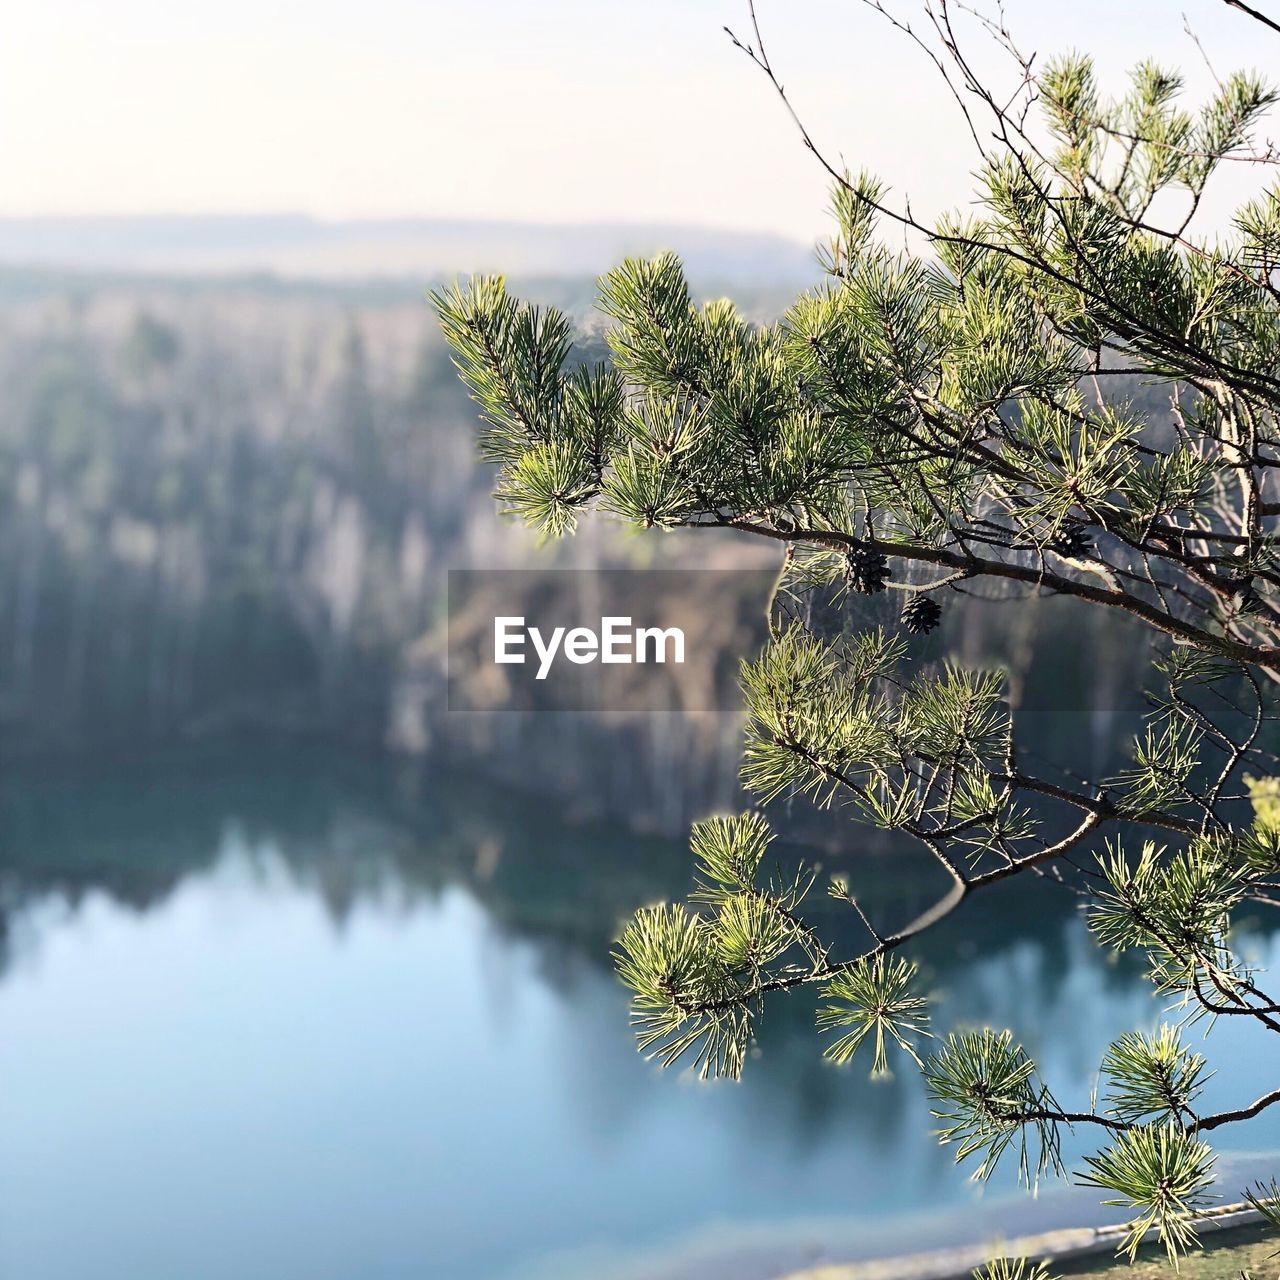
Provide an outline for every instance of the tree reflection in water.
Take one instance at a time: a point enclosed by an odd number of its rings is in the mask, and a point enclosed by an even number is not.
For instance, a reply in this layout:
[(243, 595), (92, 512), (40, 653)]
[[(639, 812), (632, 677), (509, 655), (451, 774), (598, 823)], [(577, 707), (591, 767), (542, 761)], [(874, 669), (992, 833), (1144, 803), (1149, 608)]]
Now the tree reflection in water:
[[(774, 1005), (742, 1085), (700, 1087), (647, 1066), (635, 1054), (608, 954), (615, 928), (637, 905), (684, 891), (689, 871), (684, 843), (640, 838), (611, 828), (562, 825), (541, 801), (494, 793), (492, 785), (333, 754), (221, 752), (123, 766), (9, 775), (0, 787), (0, 1018), (6, 1022), (0, 1144), (0, 1270), (60, 1279), (86, 1273), (69, 1235), (35, 1253), (32, 1222), (89, 1214), (76, 1237), (110, 1257), (112, 1232), (147, 1231), (193, 1279), (227, 1197), (285, 1159), (290, 1190), (257, 1188), (272, 1276), (304, 1275), (316, 1258), (280, 1237), (293, 1195), (324, 1205), (336, 1172), (305, 1152), (318, 1122), (300, 1107), (314, 1092), (333, 1101), (322, 1122), (360, 1155), (364, 1192), (318, 1224), (315, 1249), (363, 1259), (368, 1275), (399, 1274), (389, 1258), (464, 1280), (540, 1275), (538, 1258), (568, 1277), (600, 1275), (681, 1275), (653, 1252), (690, 1242), (702, 1265), (752, 1240), (752, 1265), (798, 1264), (811, 1244), (886, 1247), (873, 1224), (903, 1210), (919, 1210), (911, 1247), (976, 1229), (971, 1189), (936, 1144), (915, 1073), (873, 1085), (861, 1064), (840, 1071), (825, 1064), (805, 997)], [(1015, 1026), (1067, 1104), (1086, 1097), (1107, 1040), (1158, 1013), (1138, 970), (1112, 965), (1091, 944), (1069, 894), (1015, 882), (924, 938), (917, 956), (943, 988), (936, 1021)], [(130, 1134), (122, 1159), (158, 1203), (167, 1195), (155, 1169), (191, 1182), (209, 1211), (163, 1225), (148, 1207), (94, 1228), (92, 1206), (42, 1206), (42, 1186), (80, 1187), (86, 1168), (114, 1153), (88, 1100), (101, 1086)], [(905, 919), (935, 896), (934, 868), (893, 850), (866, 857), (873, 913)], [(119, 956), (133, 949), (184, 974), (217, 1002), (207, 1016), (155, 1005)], [(1252, 1093), (1249, 1046), (1222, 1027), (1215, 1101)], [(47, 1097), (61, 1067), (71, 1083), (66, 1113), (32, 1126), (17, 1109)], [(225, 1169), (187, 1129), (209, 1107), (208, 1125), (229, 1135)], [(157, 1096), (173, 1098), (172, 1127), (152, 1126)], [(980, 1221), (1003, 1224), (1000, 1178)], [(257, 1044), (274, 1008), (286, 1033)], [(703, 1238), (717, 1220), (734, 1226), (719, 1246)], [(1015, 1199), (1018, 1223), (1051, 1212)], [(1276, 1143), (1260, 1122), (1250, 1141)], [(482, 1231), (477, 1222), (497, 1216), (506, 1226)]]

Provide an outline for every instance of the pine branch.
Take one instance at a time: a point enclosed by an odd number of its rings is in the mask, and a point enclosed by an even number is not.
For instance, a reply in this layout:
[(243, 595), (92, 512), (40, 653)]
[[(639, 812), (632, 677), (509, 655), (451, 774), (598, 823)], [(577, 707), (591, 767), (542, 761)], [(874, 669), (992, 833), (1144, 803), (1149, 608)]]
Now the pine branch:
[(1280, 23), (1268, 17), (1259, 10), (1241, 0), (1223, 0), (1227, 6), (1241, 12), (1275, 32), (1280, 33)]

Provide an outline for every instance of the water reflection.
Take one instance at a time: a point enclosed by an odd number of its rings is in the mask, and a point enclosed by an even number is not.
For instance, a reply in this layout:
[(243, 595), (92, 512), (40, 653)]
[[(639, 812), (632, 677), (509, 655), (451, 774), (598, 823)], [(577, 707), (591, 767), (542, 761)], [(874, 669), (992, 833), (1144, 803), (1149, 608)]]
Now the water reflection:
[[(10, 778), (0, 790), (0, 922), (0, 1273), (58, 1280), (441, 1276), (456, 1280), (591, 1280), (724, 1275), (762, 1278), (817, 1256), (925, 1246), (977, 1230), (1087, 1215), (1050, 1194), (1032, 1207), (1003, 1179), (981, 1201), (934, 1143), (917, 1079), (907, 1073), (883, 1085), (822, 1065), (806, 998), (772, 1005), (757, 1059), (740, 1087), (704, 1087), (648, 1067), (635, 1055), (606, 953), (618, 921), (637, 904), (684, 890), (688, 872), (683, 846), (557, 823), (541, 807), (482, 788), (327, 756), (181, 760), (60, 777)], [(938, 1020), (1008, 1023), (1018, 1028), (1065, 1104), (1084, 1103), (1105, 1042), (1156, 1013), (1139, 978), (1092, 949), (1067, 897), (1014, 883), (929, 937), (919, 956), (945, 993)], [(1265, 1064), (1238, 1027), (1215, 1030), (1213, 1104), (1237, 1103), (1258, 1093)], [(902, 918), (935, 890), (928, 867), (898, 857), (874, 867), (877, 910)], [(1274, 1124), (1248, 1131), (1253, 1146), (1276, 1146)], [(1276, 937), (1258, 934), (1255, 944), (1276, 956)]]

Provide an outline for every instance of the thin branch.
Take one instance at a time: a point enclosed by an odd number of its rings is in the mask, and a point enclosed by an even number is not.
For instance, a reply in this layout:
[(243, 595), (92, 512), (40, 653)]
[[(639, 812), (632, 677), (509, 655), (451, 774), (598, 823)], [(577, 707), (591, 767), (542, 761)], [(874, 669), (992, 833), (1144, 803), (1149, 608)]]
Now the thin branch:
[(1241, 0), (1223, 0), (1227, 6), (1243, 13), (1277, 33), (1280, 33), (1280, 23), (1270, 18), (1255, 8)]

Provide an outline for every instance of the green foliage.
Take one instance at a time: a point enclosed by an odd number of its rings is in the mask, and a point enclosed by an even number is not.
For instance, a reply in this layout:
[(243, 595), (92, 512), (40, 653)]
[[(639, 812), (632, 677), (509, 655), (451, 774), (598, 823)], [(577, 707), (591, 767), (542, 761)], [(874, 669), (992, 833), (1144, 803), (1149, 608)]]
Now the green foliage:
[(571, 326), (561, 313), (529, 306), (508, 295), (502, 277), (475, 279), (467, 286), (431, 294), (462, 379), (480, 406), (489, 429), (481, 436), (481, 452), (492, 461), (510, 463), (518, 460), (527, 448), (561, 439), (565, 429), (562, 368), (571, 346)]
[(1154, 1035), (1137, 1032), (1125, 1033), (1109, 1047), (1102, 1064), (1102, 1071), (1108, 1082), (1105, 1100), (1107, 1112), (1122, 1122), (1136, 1124), (1163, 1117), (1178, 1123), (1186, 1116), (1195, 1117), (1191, 1108), (1209, 1076), (1205, 1057), (1183, 1046), (1179, 1029), (1165, 1025)]
[(944, 1145), (957, 1144), (957, 1164), (976, 1154), (981, 1157), (972, 1177), (979, 1181), (988, 1179), (1011, 1146), (1017, 1151), (1019, 1172), (1024, 1181), (1033, 1184), (1044, 1174), (1061, 1170), (1057, 1121), (1051, 1117), (1058, 1107), (1048, 1089), (1037, 1080), (1035, 1064), (1008, 1031), (987, 1030), (949, 1034), (941, 1048), (924, 1063), (923, 1075), (934, 1106), (933, 1113), (944, 1125), (939, 1138)]
[(826, 1057), (840, 1065), (849, 1061), (869, 1035), (873, 1044), (872, 1078), (883, 1078), (890, 1075), (886, 1047), (890, 1039), (919, 1066), (923, 1065), (915, 1046), (918, 1039), (928, 1035), (927, 1000), (915, 993), (918, 966), (899, 957), (876, 956), (837, 975), (823, 989), (823, 995), (830, 1003), (819, 1011), (818, 1026), (824, 1029), (848, 1029), (826, 1049)]
[(589, 460), (575, 441), (560, 439), (533, 445), (512, 462), (496, 492), (505, 512), (522, 517), (527, 524), (553, 536), (573, 531), (576, 524), (576, 510), (593, 492), (594, 479)]
[(1174, 807), (1189, 800), (1188, 782), (1199, 761), (1202, 731), (1199, 726), (1180, 716), (1171, 715), (1148, 725), (1134, 746), (1134, 766), (1114, 780), (1127, 806), (1137, 813)]
[(1243, 980), (1227, 942), (1231, 913), (1245, 896), (1248, 878), (1227, 844), (1204, 838), (1169, 856), (1148, 841), (1133, 864), (1117, 846), (1099, 863), (1105, 886), (1097, 891), (1089, 916), (1090, 926), (1102, 944), (1117, 950), (1141, 949), (1150, 959), (1152, 979), (1160, 991), (1179, 993), (1192, 1004), (1209, 989), (1227, 996)]
[[(1118, 97), (1106, 96), (1085, 53), (1026, 65), (1026, 84), (1010, 106), (976, 82), (944, 12), (937, 56), (996, 123), (970, 211), (923, 222), (870, 175), (836, 177), (833, 234), (818, 255), (825, 276), (772, 324), (749, 325), (729, 302), (697, 303), (674, 255), (624, 262), (599, 284), (612, 366), (569, 376), (568, 322), (509, 299), (500, 280), (479, 280), (434, 299), (461, 371), (481, 409), (481, 450), (500, 467), (504, 508), (548, 533), (568, 533), (593, 505), (635, 526), (738, 529), (787, 548), (778, 594), (790, 619), (741, 670), (747, 722), (742, 781), (761, 803), (804, 798), (917, 840), (946, 876), (947, 891), (919, 917), (881, 934), (842, 875), (830, 896), (856, 913), (867, 940), (849, 955), (805, 916), (812, 871), (763, 870), (770, 830), (758, 814), (698, 824), (692, 841), (699, 872), (690, 905), (646, 908), (625, 929), (617, 951), (644, 1049), (671, 1063), (689, 1053), (702, 1073), (738, 1076), (756, 1017), (770, 993), (819, 984), (830, 1059), (845, 1063), (870, 1041), (873, 1075), (888, 1072), (890, 1045), (920, 1065), (946, 1142), (985, 1179), (1012, 1148), (1027, 1182), (1060, 1170), (1060, 1126), (1088, 1124), (1111, 1140), (1084, 1177), (1137, 1212), (1128, 1251), (1153, 1227), (1173, 1258), (1194, 1241), (1193, 1215), (1207, 1202), (1213, 1159), (1200, 1133), (1255, 1115), (1261, 1106), (1205, 1118), (1198, 1110), (1209, 1064), (1181, 1038), (1191, 1021), (1230, 1014), (1274, 1035), (1280, 1006), (1232, 951), (1233, 916), (1247, 904), (1274, 902), (1280, 859), (1274, 757), (1267, 754), (1280, 662), (1280, 506), (1271, 498), (1280, 464), (1280, 186), (1269, 186), (1237, 212), (1233, 236), (1213, 241), (1191, 230), (1210, 178), (1227, 159), (1254, 159), (1254, 134), (1277, 94), (1252, 73), (1227, 76), (1199, 110), (1183, 104), (1183, 77), (1146, 61)], [(1105, 1054), (1101, 1110), (1063, 1112), (1010, 1030), (953, 1030), (923, 1062), (928, 1000), (899, 948), (990, 884), (1031, 871), (1070, 881), (1087, 900), (1090, 928), (1101, 946), (1144, 953), (1153, 985), (1189, 1011), (1183, 1027), (1120, 1036)], [(851, 597), (904, 591), (933, 603), (950, 588), (990, 601), (1047, 592), (1124, 614), (1152, 644), (1152, 710), (1133, 741), (1131, 765), (1109, 780), (1040, 770), (1016, 731), (1003, 673), (923, 658), (912, 636), (938, 620), (933, 610), (896, 607), (897, 631), (826, 626), (825, 614)], [(998, 1262), (987, 1280), (1026, 1280), (1023, 1264)], [(902, 226), (926, 243), (923, 253), (899, 248)], [(764, 53), (737, 42), (779, 89)], [(1241, 821), (1246, 787), (1255, 816)]]
[(1079, 1176), (1080, 1183), (1116, 1193), (1104, 1203), (1132, 1210), (1136, 1214), (1120, 1250), (1132, 1260), (1148, 1232), (1155, 1228), (1172, 1262), (1198, 1242), (1193, 1218), (1212, 1203), (1211, 1189), (1214, 1157), (1206, 1142), (1171, 1124), (1154, 1124), (1121, 1132), (1103, 1152), (1086, 1158), (1088, 1172)]
[(482, 455), (503, 467), (497, 495), (507, 511), (550, 535), (573, 532), (579, 509), (598, 492), (604, 460), (623, 437), (624, 386), (617, 371), (603, 366), (565, 372), (572, 334), (568, 319), (554, 308), (543, 310), (520, 302), (508, 295), (502, 277), (477, 279), (431, 295), (460, 375), (480, 407), (486, 427), (479, 440)]
[(1246, 774), (1243, 779), (1253, 806), (1255, 817), (1255, 827), (1259, 833), (1271, 834), (1280, 833), (1280, 778), (1259, 779)]
[[(623, 981), (634, 991), (632, 1009), (641, 1051), (655, 1055), (664, 1066), (671, 1066), (691, 1053), (700, 1076), (721, 1075), (736, 1079), (741, 1073), (750, 1026), (747, 1010), (733, 1000), (739, 991), (714, 927), (677, 905), (648, 908), (637, 912), (618, 942), (618, 971)], [(742, 922), (730, 922), (730, 937)]]
[(758, 660), (743, 664), (742, 681), (749, 717), (742, 776), (748, 787), (765, 802), (787, 791), (810, 794), (827, 803), (839, 793), (841, 778), (857, 775), (871, 787), (886, 778), (896, 756), (887, 697), (877, 688), (892, 667), (895, 654), (892, 644), (877, 633), (857, 638), (844, 663), (837, 653), (798, 628), (791, 628), (766, 648)]
[(764, 986), (793, 969), (776, 963), (791, 951), (813, 962), (817, 957), (812, 933), (795, 915), (812, 885), (812, 876), (763, 875), (762, 861), (773, 834), (759, 814), (706, 819), (694, 825), (692, 843), (698, 866), (699, 886), (690, 901), (701, 910), (661, 905), (639, 911), (623, 931), (615, 953), (621, 978), (633, 990), (632, 1011), (641, 1049), (669, 1067), (690, 1055), (698, 1075), (739, 1078), (752, 1028), (753, 1004)]
[(1267, 1224), (1274, 1230), (1280, 1231), (1280, 1182), (1273, 1178), (1269, 1183), (1259, 1183), (1251, 1190), (1246, 1193), (1246, 1199), (1250, 1206), (1259, 1213)]
[[(749, 717), (743, 767), (743, 782), (765, 802), (785, 793), (811, 796), (820, 804), (847, 801), (867, 820), (883, 828), (949, 832), (971, 858), (1029, 837), (1036, 825), (1027, 811), (999, 796), (993, 778), (1009, 745), (1010, 721), (1003, 699), (1003, 678), (998, 672), (972, 672), (949, 666), (937, 675), (903, 676), (898, 670), (904, 654), (904, 642), (877, 629), (832, 648), (799, 627), (791, 627), (774, 639), (757, 660), (744, 663), (742, 680)], [(921, 769), (948, 771), (953, 783), (947, 791), (921, 785)]]
[(711, 886), (705, 892), (716, 895), (725, 890), (745, 892), (754, 887), (761, 864), (773, 834), (764, 818), (758, 813), (748, 813), (732, 817), (713, 817), (694, 824), (689, 842), (700, 875)]
[(1013, 1259), (1001, 1257), (994, 1259), (983, 1266), (974, 1270), (972, 1274), (972, 1280), (1054, 1280), (1045, 1263), (1032, 1263), (1025, 1259)]

